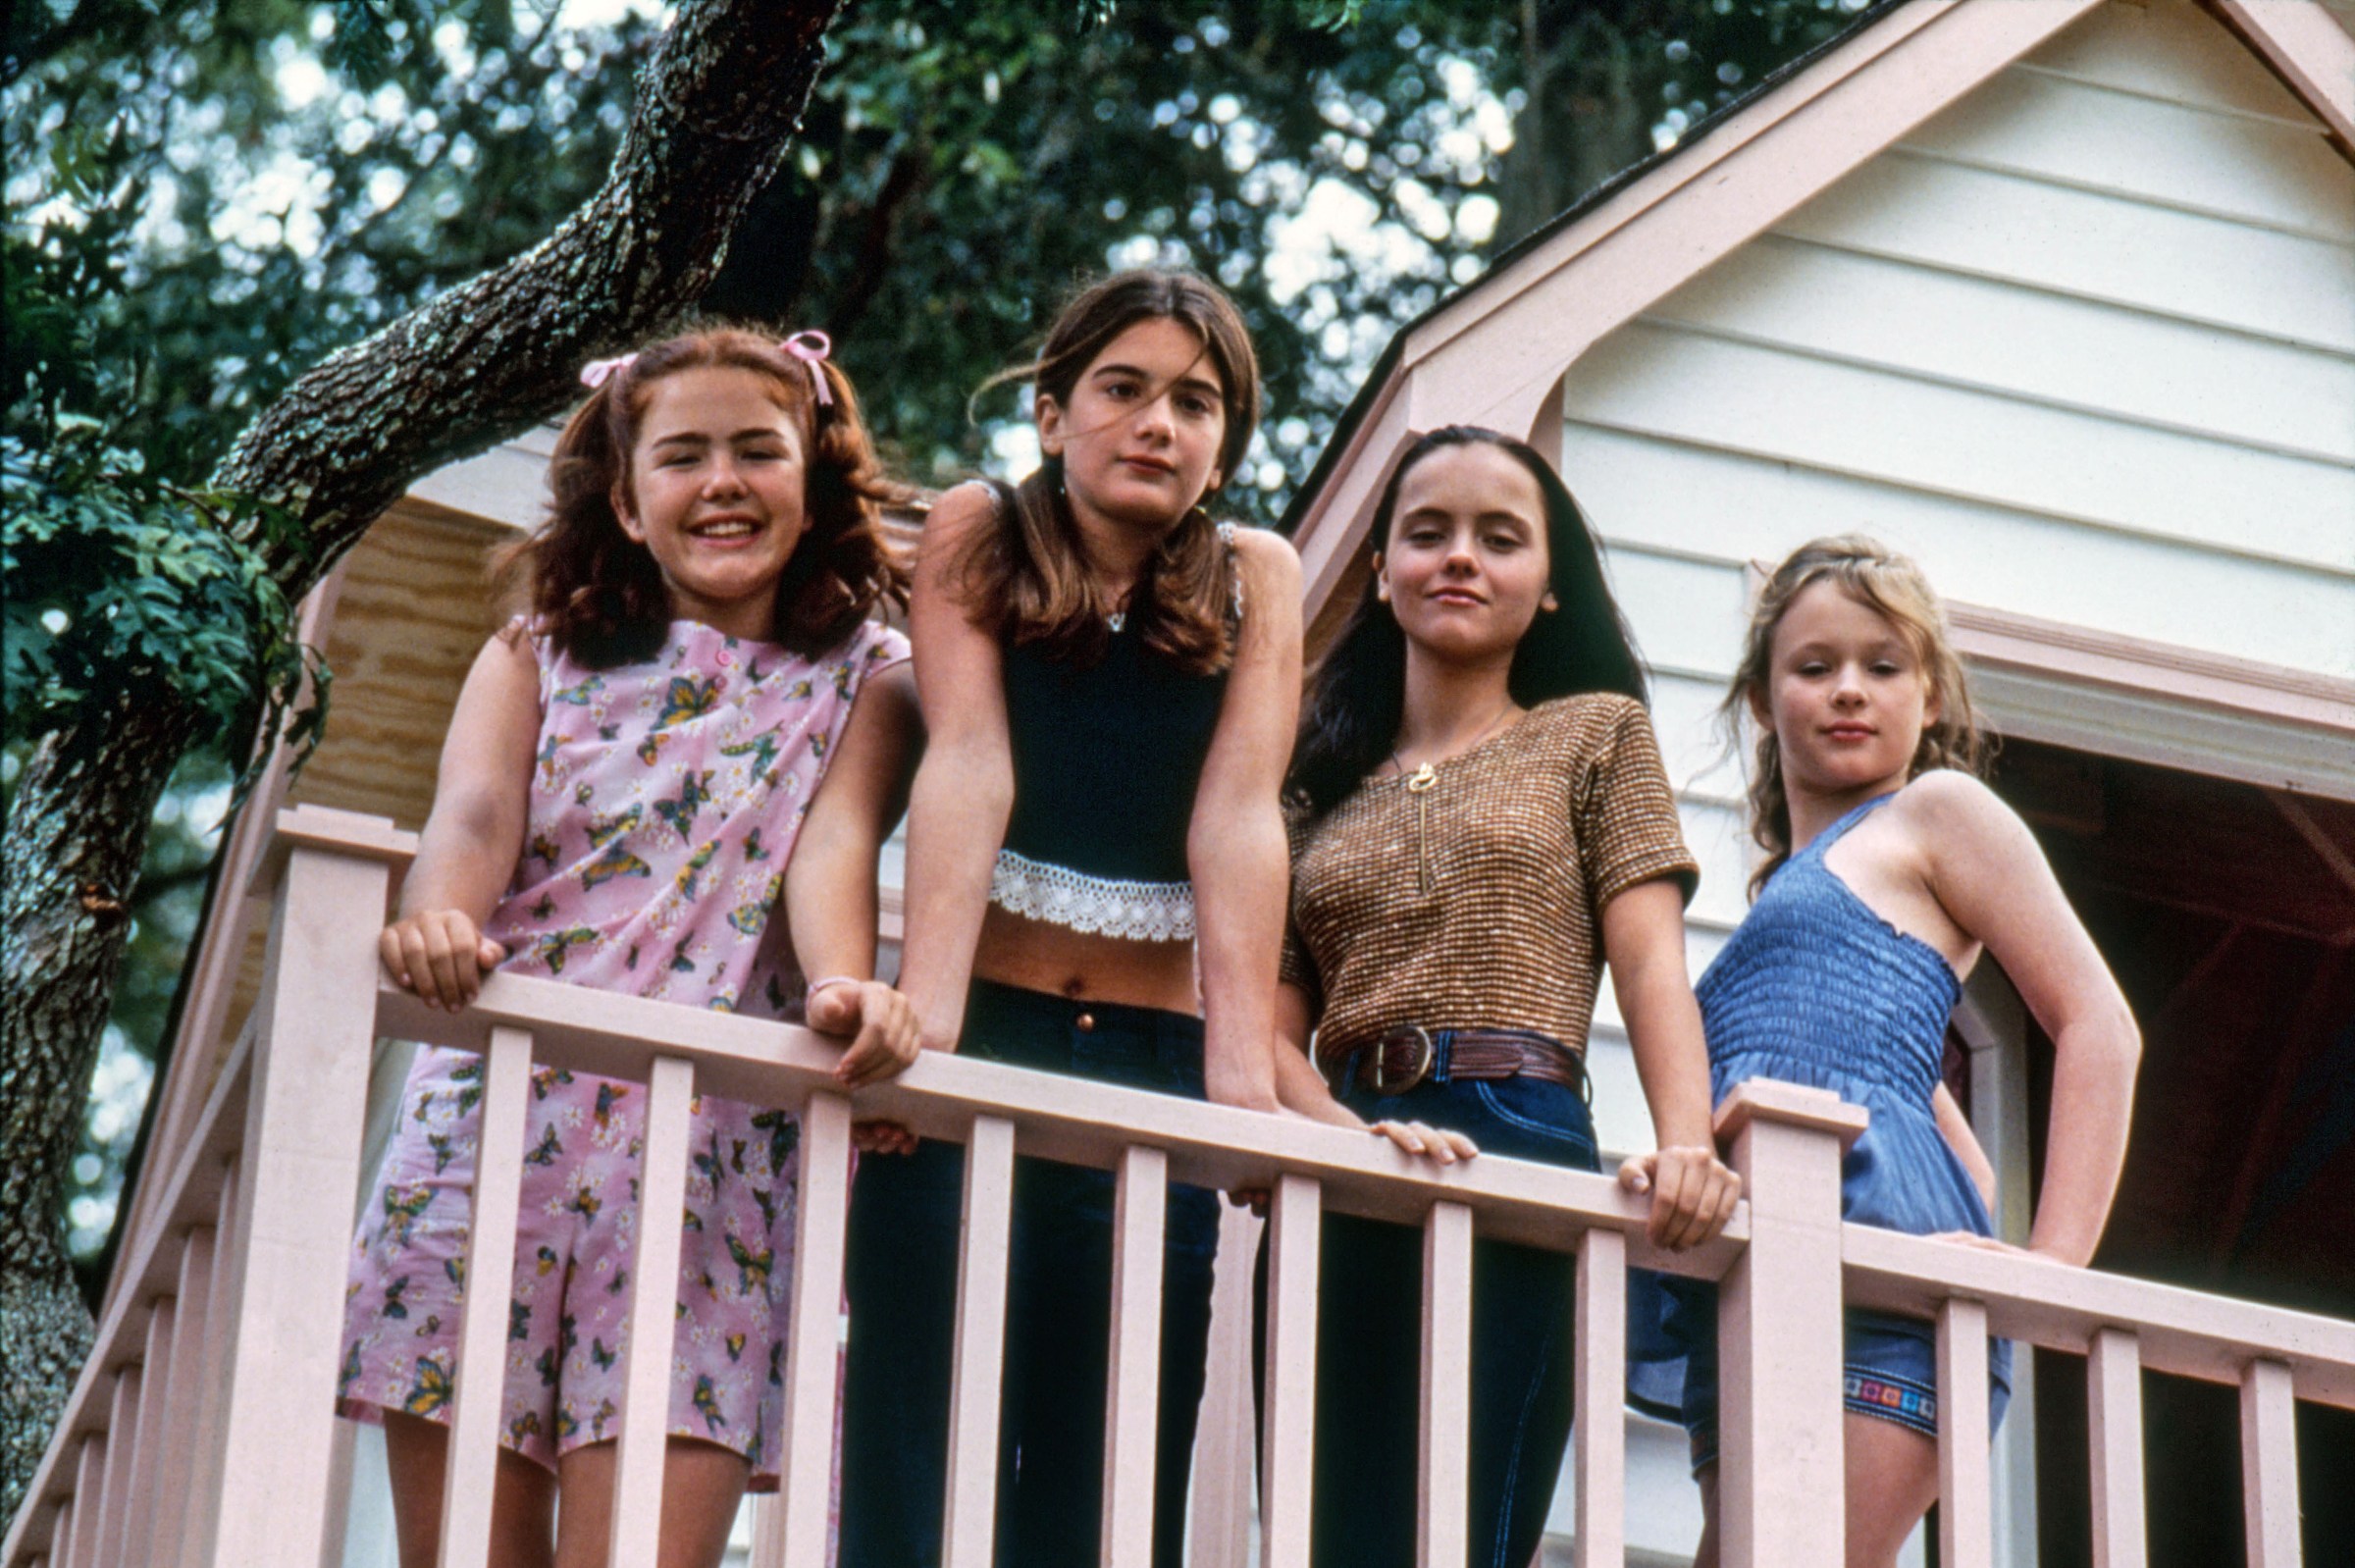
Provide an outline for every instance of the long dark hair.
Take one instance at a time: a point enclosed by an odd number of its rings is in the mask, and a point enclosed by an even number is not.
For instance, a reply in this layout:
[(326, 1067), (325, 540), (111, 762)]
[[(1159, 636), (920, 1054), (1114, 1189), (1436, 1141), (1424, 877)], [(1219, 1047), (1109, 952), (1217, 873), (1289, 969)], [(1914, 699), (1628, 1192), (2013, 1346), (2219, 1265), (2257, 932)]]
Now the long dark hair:
[[(550, 515), (542, 528), (494, 556), (493, 575), (501, 601), (520, 601), (560, 652), (590, 668), (610, 668), (652, 657), (661, 646), (670, 620), (668, 594), (651, 551), (624, 533), (610, 497), (631, 484), (631, 453), (654, 385), (667, 376), (698, 368), (738, 368), (763, 377), (778, 406), (802, 426), (806, 530), (778, 583), (773, 640), (806, 656), (816, 657), (838, 646), (883, 598), (906, 603), (907, 571), (881, 529), (881, 506), (914, 494), (890, 481), (879, 466), (849, 379), (830, 362), (814, 364), (788, 354), (775, 339), (752, 330), (718, 327), (685, 333), (649, 346), (619, 364), (571, 417), (550, 456)], [(812, 377), (824, 376), (831, 401), (818, 401)]]
[[(1017, 645), (1034, 645), (1053, 657), (1086, 665), (1100, 658), (1108, 646), (1107, 605), (1084, 564), (1077, 528), (1065, 492), (1061, 457), (1051, 457), (1019, 486), (1000, 486), (997, 524), (978, 531), (952, 574), (976, 625)], [(1117, 273), (1081, 289), (1059, 311), (1034, 363), (1006, 372), (987, 385), (1023, 379), (1065, 407), (1087, 367), (1118, 335), (1143, 320), (1174, 319), (1195, 333), (1220, 376), (1226, 423), (1217, 469), (1230, 480), (1236, 473), (1258, 422), (1260, 398), (1256, 357), (1239, 311), (1219, 286), (1190, 271), (1147, 268)], [(1232, 655), (1233, 566), (1209, 514), (1198, 504), (1160, 542), (1130, 597), (1127, 613), (1148, 651), (1182, 671), (1205, 674), (1227, 667)]]
[[(1550, 465), (1529, 444), (1492, 430), (1449, 425), (1419, 438), (1400, 457), (1379, 498), (1367, 547), (1368, 556), (1387, 548), (1404, 477), (1436, 451), (1474, 444), (1489, 444), (1510, 455), (1531, 473), (1544, 499), (1551, 591), (1559, 608), (1541, 612), (1517, 646), (1508, 675), (1508, 695), (1524, 707), (1578, 693), (1614, 692), (1648, 703), (1648, 684), (1635, 642), (1605, 578), (1597, 545), (1578, 503)], [(1330, 811), (1390, 755), (1403, 717), (1407, 642), (1389, 605), (1380, 601), (1371, 571), (1362, 597), (1309, 682), (1286, 791), (1304, 800), (1313, 818)]]

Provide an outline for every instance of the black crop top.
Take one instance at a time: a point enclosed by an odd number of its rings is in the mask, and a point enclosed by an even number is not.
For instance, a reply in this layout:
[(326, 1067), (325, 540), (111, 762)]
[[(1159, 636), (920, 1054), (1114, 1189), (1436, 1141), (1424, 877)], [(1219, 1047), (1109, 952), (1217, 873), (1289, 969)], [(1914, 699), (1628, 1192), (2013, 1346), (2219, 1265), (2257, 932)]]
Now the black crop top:
[(1053, 659), (1031, 647), (1004, 646), (1003, 672), (1015, 784), (1014, 806), (993, 879), (991, 901), (1017, 914), (1088, 932), (1150, 940), (1182, 940), (1193, 935), (1193, 906), (1186, 852), (1195, 797), (1227, 686), (1227, 673), (1197, 674), (1177, 670), (1147, 651), (1140, 630), (1115, 629), (1103, 658), (1087, 668)]

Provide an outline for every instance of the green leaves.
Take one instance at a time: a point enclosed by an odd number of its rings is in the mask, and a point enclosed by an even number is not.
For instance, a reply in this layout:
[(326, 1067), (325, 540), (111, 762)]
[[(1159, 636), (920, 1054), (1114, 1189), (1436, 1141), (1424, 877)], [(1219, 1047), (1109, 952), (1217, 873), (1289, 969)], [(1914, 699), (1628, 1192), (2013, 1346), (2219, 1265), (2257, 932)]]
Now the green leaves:
[[(137, 454), (115, 447), (95, 423), (67, 416), (38, 449), (12, 435), (0, 438), (1, 576), (5, 587), (6, 730), (17, 741), (130, 704), (170, 704), (203, 715), (206, 741), (239, 748), (258, 721), (286, 726), (300, 755), (315, 743), (324, 717), (327, 671), (293, 637), (292, 608), (263, 564), (263, 549), (301, 531), (290, 513), (250, 498), (181, 491), (150, 474)], [(307, 676), (315, 695), (296, 711)]]

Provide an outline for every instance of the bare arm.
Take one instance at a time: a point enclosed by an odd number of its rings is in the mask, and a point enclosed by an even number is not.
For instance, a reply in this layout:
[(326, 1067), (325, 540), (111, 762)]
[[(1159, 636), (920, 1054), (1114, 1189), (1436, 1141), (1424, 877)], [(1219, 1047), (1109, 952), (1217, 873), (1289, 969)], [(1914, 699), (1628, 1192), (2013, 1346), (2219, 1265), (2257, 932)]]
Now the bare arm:
[(1674, 881), (1658, 877), (1622, 890), (1603, 907), (1601, 920), (1605, 956), (1654, 1127), (1656, 1151), (1624, 1163), (1619, 1179), (1634, 1191), (1651, 1190), (1650, 1234), (1655, 1243), (1679, 1249), (1709, 1239), (1722, 1229), (1740, 1195), (1740, 1179), (1716, 1158), (1712, 1128), (1709, 1075), (1701, 1017), (1686, 967), (1682, 900)]
[(1002, 657), (995, 640), (969, 620), (949, 571), (976, 530), (994, 525), (994, 498), (981, 487), (968, 485), (942, 498), (928, 519), (916, 570), (910, 617), (917, 689), (927, 740), (912, 792), (907, 858), (906, 927), (900, 986), (916, 1011), (925, 1048), (955, 1050), (997, 851), (1002, 845), (1013, 806), (1014, 774), (1002, 680)]
[(877, 869), (881, 847), (907, 807), (911, 766), (920, 747), (921, 733), (913, 673), (905, 663), (872, 676), (860, 692), (847, 726), (796, 840), (786, 873), (784, 899), (796, 955), (811, 979), (851, 978), (811, 994), (807, 1015), (811, 1028), (855, 1037), (836, 1071), (836, 1078), (852, 1088), (897, 1073), (916, 1058), (917, 1031), (914, 1010), (899, 992), (873, 978), (878, 925)]
[(1273, 1044), (1275, 995), (1288, 875), (1288, 852), (1280, 807), (1282, 780), (1290, 756), (1301, 679), (1300, 571), (1288, 543), (1262, 531), (1238, 531), (1235, 544), (1246, 610), (1220, 715), (1203, 769), (1189, 827), (1187, 857), (1197, 909), (1197, 955), (1204, 999), (1206, 1090), (1211, 1101), (1275, 1111), (1279, 1106)]
[(494, 636), (475, 660), (456, 703), (441, 758), (435, 800), (402, 890), (399, 917), (381, 934), (380, 955), (389, 973), (433, 1005), (454, 1010), (475, 999), (484, 972), (506, 955), (480, 933), (480, 928), (512, 879), (528, 820), (529, 790), (541, 718), (537, 662), (527, 641)]
[(1962, 1162), (1991, 1213), (1995, 1205), (1996, 1177), (1992, 1164), (1951, 1092), (1942, 1081), (1932, 1095), (1932, 1109), (1940, 1133)]
[(1939, 772), (1915, 781), (1901, 799), (1922, 850), (1930, 889), (1951, 916), (1999, 963), (2056, 1047), (2048, 1155), (2028, 1249), (2075, 1265), (2089, 1262), (2108, 1219), (2123, 1161), (2140, 1050), (2140, 1035), (2120, 990), (2071, 909), (2027, 826), (1984, 785), (1960, 773)]

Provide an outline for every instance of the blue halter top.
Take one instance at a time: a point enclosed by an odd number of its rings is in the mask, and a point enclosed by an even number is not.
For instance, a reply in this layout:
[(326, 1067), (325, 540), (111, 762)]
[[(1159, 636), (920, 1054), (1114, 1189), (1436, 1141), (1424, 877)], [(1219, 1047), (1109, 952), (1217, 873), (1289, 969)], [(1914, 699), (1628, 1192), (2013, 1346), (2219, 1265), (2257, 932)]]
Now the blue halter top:
[(1842, 1176), (1845, 1219), (1918, 1233), (1962, 1229), (1991, 1234), (1988, 1213), (1965, 1169), (1937, 1129), (1930, 1100), (1940, 1080), (1945, 1033), (1962, 986), (1944, 955), (1917, 937), (1896, 930), (1823, 862), (1826, 852), (1866, 815), (1896, 797), (1889, 794), (1853, 809), (1778, 868), (1752, 910), (1696, 986), (1710, 1057), (1714, 1101), (1748, 1078), (1769, 1077), (1831, 1090), (1870, 1111), (1870, 1125), (1849, 1154)]

